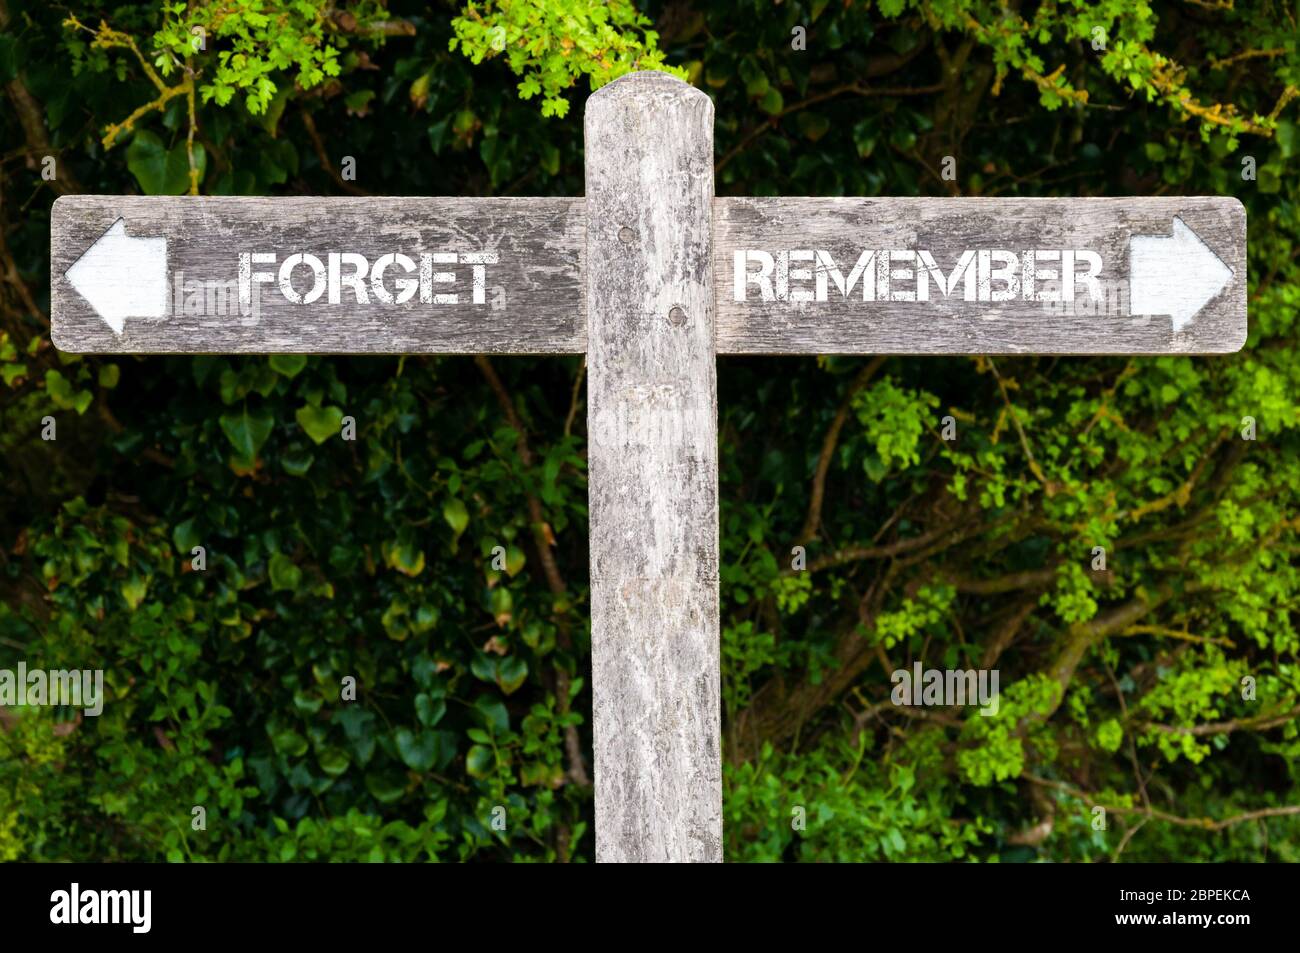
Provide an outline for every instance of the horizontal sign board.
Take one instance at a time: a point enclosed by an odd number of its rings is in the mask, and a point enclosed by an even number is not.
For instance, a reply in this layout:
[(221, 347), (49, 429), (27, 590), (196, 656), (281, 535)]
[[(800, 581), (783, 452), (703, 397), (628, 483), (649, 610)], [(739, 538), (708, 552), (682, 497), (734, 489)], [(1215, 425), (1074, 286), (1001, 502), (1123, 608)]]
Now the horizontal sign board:
[(584, 216), (582, 198), (305, 198), (64, 196), (53, 204), (51, 286), (54, 343), (72, 352), (142, 353), (579, 353), (585, 351)]
[(1222, 197), (1052, 199), (910, 198), (724, 198), (714, 204), (714, 271), (718, 353), (1021, 353), (1044, 354), (1208, 353), (1237, 351), (1246, 339), (1246, 216), (1240, 201)]
[[(586, 213), (583, 199), (421, 198), (174, 198), (119, 196), (64, 196), (54, 204), (52, 235), (53, 338), (64, 351), (116, 353), (583, 353), (586, 348)], [(717, 354), (924, 353), (1137, 354), (1232, 352), (1246, 337), (1246, 218), (1238, 200), (1222, 197), (1054, 199), (904, 198), (722, 198), (712, 204)]]

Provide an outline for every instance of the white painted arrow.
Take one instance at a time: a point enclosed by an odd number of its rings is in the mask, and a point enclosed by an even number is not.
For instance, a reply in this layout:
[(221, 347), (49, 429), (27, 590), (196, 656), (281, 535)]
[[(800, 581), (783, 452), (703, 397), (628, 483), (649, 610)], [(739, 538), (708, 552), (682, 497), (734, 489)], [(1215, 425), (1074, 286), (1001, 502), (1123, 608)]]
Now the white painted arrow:
[(126, 236), (124, 218), (118, 218), (110, 228), (74, 262), (64, 275), (68, 281), (114, 332), (121, 335), (126, 317), (159, 318), (165, 316), (167, 308), (167, 238), (135, 238)]
[(1190, 324), (1197, 313), (1229, 283), (1235, 273), (1205, 243), (1199, 236), (1178, 217), (1174, 217), (1172, 236), (1130, 236), (1130, 315), (1170, 315), (1175, 334)]

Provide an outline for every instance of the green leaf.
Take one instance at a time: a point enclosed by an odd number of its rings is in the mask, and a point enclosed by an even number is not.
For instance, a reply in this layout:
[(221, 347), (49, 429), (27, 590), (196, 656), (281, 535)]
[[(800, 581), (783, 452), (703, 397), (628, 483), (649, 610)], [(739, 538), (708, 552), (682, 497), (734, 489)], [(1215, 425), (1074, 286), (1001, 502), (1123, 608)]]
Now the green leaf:
[(149, 585), (149, 577), (136, 574), (133, 574), (121, 583), (120, 592), (132, 611), (137, 610), (144, 599)]
[(503, 587), (498, 587), (493, 589), (489, 597), (489, 608), (498, 625), (503, 627), (509, 623), (513, 616), (513, 599), (509, 590)]
[(306, 367), (308, 359), (306, 355), (296, 354), (274, 354), (269, 359), (270, 367), (279, 374), (292, 379)]
[(400, 597), (396, 597), (391, 602), (381, 617), (381, 622), (388, 636), (395, 641), (403, 641), (409, 636), (410, 632), (407, 622), (407, 607), (405, 603)]
[(497, 699), (484, 695), (475, 700), (474, 707), (484, 719), (486, 725), (497, 733), (503, 733), (509, 730), (509, 714), (504, 704)]
[(784, 101), (782, 95), (774, 86), (767, 89), (759, 104), (761, 109), (771, 115), (775, 115), (781, 112), (784, 107)]
[[(190, 187), (189, 162), (186, 145), (183, 140), (169, 150), (155, 133), (146, 130), (136, 130), (127, 151), (127, 167), (135, 177), (141, 188), (147, 195), (179, 195), (187, 193)], [(206, 154), (202, 144), (196, 142), (193, 147), (195, 163), (201, 184), (206, 167)]]
[(1281, 149), (1283, 158), (1289, 158), (1300, 152), (1300, 126), (1290, 121), (1279, 122), (1276, 132), (1276, 137), (1278, 144)]
[(323, 772), (330, 777), (337, 777), (345, 773), (350, 763), (348, 755), (342, 748), (334, 747), (329, 747), (317, 754), (317, 760)]
[(281, 454), (280, 460), (281, 465), (285, 472), (294, 477), (302, 477), (309, 471), (314, 462), (314, 457), (306, 450), (297, 445)]
[(423, 634), (432, 630), (437, 624), (439, 617), (438, 609), (434, 605), (420, 604), (416, 609), (410, 620), (410, 624), (412, 631), (418, 634)]
[(341, 432), (343, 414), (341, 409), (335, 406), (319, 407), (308, 404), (299, 409), (295, 414), (296, 420), (312, 440), (318, 445)]
[(384, 543), (381, 547), (387, 566), (410, 577), (418, 576), (425, 567), (425, 556), (416, 544), (414, 534), (408, 530), (404, 530), (397, 541)]
[(510, 656), (499, 661), (496, 667), (496, 681), (504, 693), (508, 696), (514, 693), (525, 682), (528, 672), (527, 664), (523, 659), (516, 656)]
[(268, 411), (250, 413), (246, 403), (240, 411), (223, 414), (219, 419), (220, 426), (241, 461), (251, 464), (270, 435), (274, 426), (272, 417)]
[(368, 792), (382, 804), (391, 804), (400, 800), (405, 792), (405, 782), (401, 776), (390, 772), (380, 774), (372, 773), (365, 773), (365, 785)]
[(25, 377), (28, 373), (28, 366), (24, 363), (6, 363), (0, 366), (0, 379), (3, 379), (6, 386), (12, 387), (15, 381), (20, 378)]
[(308, 748), (308, 743), (305, 737), (290, 728), (285, 728), (271, 735), (271, 740), (273, 747), (278, 753), (291, 758), (297, 758), (305, 754)]
[(272, 585), (273, 591), (292, 591), (297, 589), (301, 582), (302, 572), (287, 555), (276, 553), (271, 556), (269, 563), (269, 574)]
[(375, 97), (376, 91), (372, 89), (361, 89), (353, 92), (344, 97), (344, 104), (349, 114), (358, 117), (363, 117), (367, 114), (371, 100)]
[(173, 531), (173, 541), (176, 548), (182, 555), (189, 556), (195, 546), (200, 545), (194, 518), (190, 518), (176, 525)]
[(519, 547), (512, 544), (506, 549), (506, 558), (505, 563), (508, 576), (512, 578), (516, 576), (524, 567), (526, 562), (526, 557), (524, 551)]
[(51, 369), (46, 371), (45, 378), (46, 392), (56, 406), (62, 409), (72, 409), (74, 393), (72, 383), (59, 370)]
[(486, 777), (492, 772), (495, 759), (492, 749), (482, 745), (474, 745), (469, 750), (466, 757), (466, 771), (473, 777), (482, 779)]
[(417, 717), (422, 725), (432, 728), (439, 722), (446, 712), (446, 702), (442, 699), (435, 699), (426, 694), (422, 693), (416, 697), (415, 706)]
[(457, 541), (468, 525), (469, 515), (464, 503), (459, 498), (451, 498), (444, 504), (442, 512), (444, 519), (451, 528)]
[(396, 746), (400, 757), (407, 766), (416, 772), (424, 772), (431, 769), (438, 753), (438, 740), (434, 732), (422, 731), (417, 734), (403, 727), (395, 733)]
[(476, 652), (471, 661), (470, 669), (474, 676), (485, 682), (495, 682), (497, 678), (496, 670), (497, 662), (494, 658), (482, 652)]

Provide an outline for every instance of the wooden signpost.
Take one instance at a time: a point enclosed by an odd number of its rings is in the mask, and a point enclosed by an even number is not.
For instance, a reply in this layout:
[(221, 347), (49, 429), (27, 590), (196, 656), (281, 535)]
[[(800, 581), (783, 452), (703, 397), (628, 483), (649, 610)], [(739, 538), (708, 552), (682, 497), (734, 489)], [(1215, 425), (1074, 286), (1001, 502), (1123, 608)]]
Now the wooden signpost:
[(1232, 352), (1246, 337), (1246, 220), (1239, 201), (1219, 197), (1008, 199), (713, 198), (713, 105), (705, 94), (663, 73), (628, 74), (592, 95), (586, 108), (586, 199), (61, 197), (54, 205), (51, 242), (52, 337), (60, 349), (85, 353), (583, 353), (587, 354), (596, 850), (600, 861), (720, 861), (722, 847), (716, 354), (931, 353), (1143, 354)]
[(581, 353), (585, 348), (583, 261), (585, 221), (581, 199), (513, 198), (298, 198), (62, 196), (52, 206), (51, 264), (54, 344), (67, 351), (114, 353)]

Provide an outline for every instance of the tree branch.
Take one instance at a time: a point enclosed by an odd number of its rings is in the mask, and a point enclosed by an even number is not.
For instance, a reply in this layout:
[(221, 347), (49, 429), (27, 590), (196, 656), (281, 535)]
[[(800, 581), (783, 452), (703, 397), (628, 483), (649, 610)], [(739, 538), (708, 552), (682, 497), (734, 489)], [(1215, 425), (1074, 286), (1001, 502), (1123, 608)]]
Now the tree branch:
[(886, 360), (885, 356), (876, 356), (856, 376), (850, 385), (824, 438), (813, 481), (807, 515), (798, 539), (799, 545), (807, 545), (815, 536), (820, 524), (826, 477), (833, 458), (839, 435), (846, 421), (854, 398), (875, 375)]
[[(524, 492), (534, 543), (545, 578), (553, 595), (560, 597), (567, 596), (567, 589), (552, 551), (554, 540), (550, 527), (545, 518), (540, 499), (532, 492)], [(526, 430), (505, 387), (486, 355), (477, 355), (475, 362), (491, 388), (508, 423), (517, 434), (516, 451), (526, 469), (534, 467), (534, 458), (528, 443)], [(565, 731), (566, 752), (569, 763), (569, 779), (580, 787), (590, 787), (591, 781), (586, 769), (581, 743), (575, 726), (567, 725)], [(554, 689), (561, 712), (567, 714), (569, 710), (570, 675), (562, 666), (556, 664)], [(558, 645), (567, 652), (573, 648), (567, 615), (562, 613), (556, 617)]]
[(1151, 729), (1165, 734), (1202, 736), (1226, 734), (1245, 729), (1264, 730), (1293, 722), (1300, 717), (1300, 704), (1286, 712), (1279, 714), (1268, 714), (1216, 723), (1207, 723), (1190, 726), (1173, 726), (1149, 722), (1141, 723), (1139, 727)]
[(1026, 773), (1021, 776), (1031, 783), (1055, 789), (1083, 801), (1089, 808), (1100, 806), (1109, 814), (1120, 816), (1137, 815), (1185, 827), (1197, 828), (1209, 831), (1220, 831), (1240, 823), (1272, 817), (1300, 815), (1300, 805), (1295, 805), (1265, 808), (1234, 815), (1223, 819), (1185, 817), (1154, 809), (1102, 804), (1089, 793), (1062, 782), (1044, 778)]

